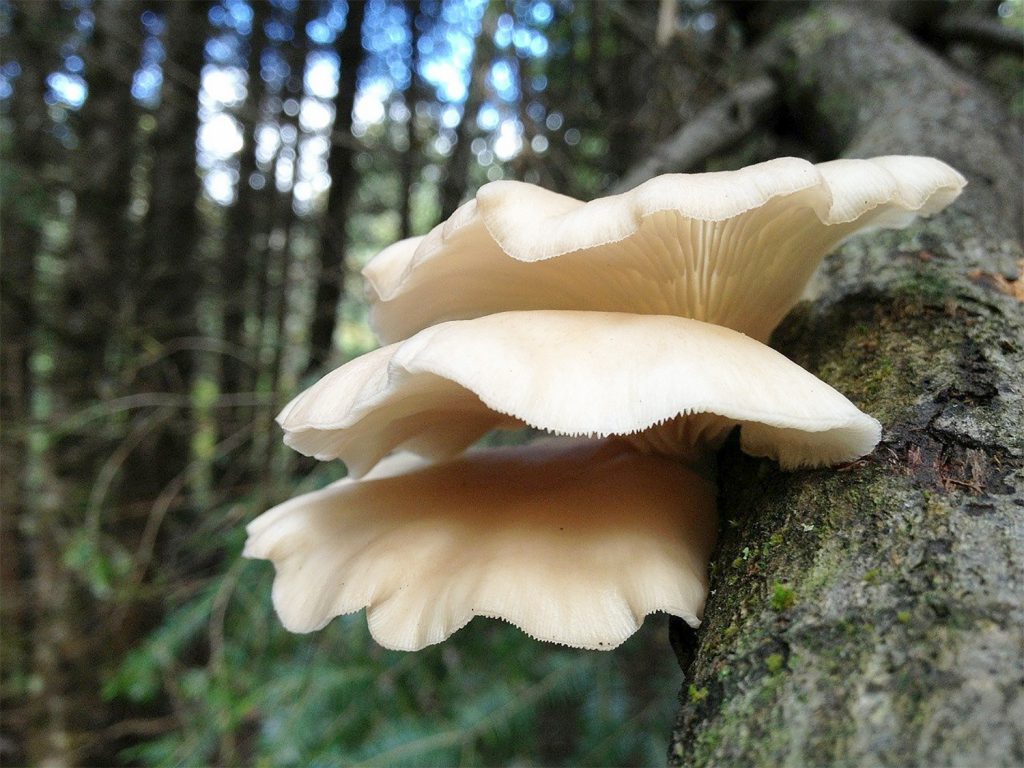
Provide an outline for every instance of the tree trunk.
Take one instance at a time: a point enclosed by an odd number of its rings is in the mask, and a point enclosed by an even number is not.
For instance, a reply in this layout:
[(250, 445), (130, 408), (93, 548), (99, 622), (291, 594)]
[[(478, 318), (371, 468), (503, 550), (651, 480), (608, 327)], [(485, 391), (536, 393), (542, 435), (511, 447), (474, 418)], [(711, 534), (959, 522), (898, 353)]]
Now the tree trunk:
[(406, 147), (400, 158), (399, 165), (400, 203), (399, 207), (400, 219), (399, 231), (400, 239), (410, 238), (413, 233), (412, 210), (414, 185), (418, 176), (421, 149), (417, 128), (417, 108), (423, 97), (423, 89), (419, 72), (420, 59), (419, 46), (423, 21), (423, 11), (420, 0), (406, 0), (404, 5), (408, 21), (408, 30), (410, 37), (409, 81), (402, 98), (408, 111), (408, 118), (405, 125)]
[(476, 37), (472, 59), (469, 68), (468, 93), (463, 106), (462, 115), (456, 128), (451, 157), (444, 174), (440, 191), (441, 221), (447, 220), (458, 207), (467, 191), (470, 162), (472, 155), (471, 147), (477, 116), (487, 96), (489, 70), (493, 63), (494, 47), (494, 36), (503, 5), (496, 0), (490, 0), (485, 10), (481, 23), (481, 28)]
[[(127, 3), (109, 2), (96, 8), (95, 26), (84, 55), (91, 65), (86, 74), (90, 95), (80, 112), (77, 130), (79, 145), (71, 160), (70, 187), (76, 198), (68, 250), (60, 273), (35, 268), (41, 231), (20, 243), (7, 268), (20, 271), (18, 288), (30, 311), (18, 318), (25, 336), (5, 323), (5, 334), (14, 332), (27, 362), (30, 349), (56, 362), (47, 373), (24, 370), (23, 386), (28, 383), (23, 414), (5, 412), (5, 417), (22, 418), (25, 441), (22, 454), (19, 528), (27, 547), (26, 571), (30, 576), (24, 611), (31, 617), (32, 664), (25, 752), (32, 763), (52, 766), (71, 765), (88, 752), (81, 735), (95, 725), (100, 711), (91, 635), (75, 631), (95, 621), (95, 603), (82, 587), (71, 567), (71, 533), (82, 521), (79, 479), (94, 476), (108, 446), (105, 435), (56, 436), (70, 411), (107, 393), (111, 318), (116, 311), (127, 259), (120, 252), (125, 238), (134, 129), (130, 84), (139, 38), (138, 12)], [(42, 94), (42, 82), (56, 58), (43, 30), (60, 24), (60, 10), (51, 4), (23, 4), (16, 17), (25, 22), (23, 46), (34, 48), (22, 60), (26, 76), (21, 97), (34, 103)], [(41, 103), (15, 122), (32, 133), (20, 149), (33, 183), (43, 185), (44, 149), (49, 122)], [(21, 201), (26, 213), (42, 222), (49, 213), (32, 198)], [(45, 322), (52, 337), (42, 341), (39, 326)]]
[[(247, 276), (252, 260), (250, 255), (258, 229), (254, 224), (258, 214), (257, 199), (261, 194), (251, 186), (250, 179), (258, 170), (256, 151), (266, 85), (261, 76), (261, 59), (266, 43), (265, 26), (268, 14), (266, 3), (253, 3), (253, 19), (248, 51), (246, 97), (241, 121), (245, 131), (246, 145), (241, 152), (236, 198), (227, 214), (224, 252), (221, 257), (221, 288), (223, 307), (223, 335), (230, 352), (223, 359), (221, 375), (221, 390), (230, 393), (238, 392), (251, 383), (254, 361), (250, 352), (246, 351), (245, 320), (252, 303), (247, 298)], [(239, 414), (240, 419), (227, 416), (223, 419), (230, 426), (241, 422), (245, 415)]]
[(119, 312), (130, 258), (128, 250), (128, 210), (130, 202), (136, 114), (131, 95), (131, 77), (140, 54), (141, 28), (138, 9), (131, 3), (114, 1), (97, 6), (96, 24), (84, 57), (91, 63), (86, 75), (90, 94), (80, 112), (79, 145), (75, 154), (73, 187), (77, 209), (72, 232), (71, 263), (67, 281), (66, 305), (70, 315), (67, 325), (76, 338), (65, 352), (81, 357), (67, 382), (69, 399), (74, 402), (104, 394), (101, 389), (105, 373), (105, 360), (111, 343), (110, 322)]
[[(279, 118), (282, 136), (289, 127), (295, 135), (293, 175), (292, 182), (285, 191), (279, 191), (276, 203), (273, 229), (275, 245), (271, 247), (268, 264), (277, 275), (276, 285), (264, 308), (262, 340), (272, 340), (268, 366), (268, 375), (270, 399), (266, 411), (259, 421), (264, 424), (271, 424), (280, 404), (278, 400), (283, 391), (282, 380), (286, 379), (284, 350), (287, 343), (287, 319), (291, 310), (293, 264), (295, 257), (294, 238), (299, 225), (294, 204), (294, 186), (299, 177), (299, 158), (304, 137), (299, 120), (299, 112), (290, 115), (286, 110)], [(316, 8), (313, 3), (299, 3), (291, 19), (294, 36), (283, 54), (289, 73), (280, 96), (284, 99), (301, 103), (305, 95), (305, 73), (310, 48), (306, 28), (315, 16)], [(285, 463), (290, 463), (292, 457), (281, 451), (280, 443), (264, 434), (261, 464), (264, 491), (279, 478), (273, 471), (275, 456), (282, 456)]]
[(362, 43), (362, 27), (365, 14), (365, 2), (351, 2), (349, 6), (344, 29), (338, 41), (338, 52), (341, 68), (336, 96), (332, 146), (328, 160), (328, 169), (331, 179), (325, 216), (321, 224), (320, 255), (321, 262), (311, 332), (311, 347), (308, 373), (323, 366), (330, 357), (339, 301), (344, 287), (345, 254), (347, 245), (346, 228), (349, 207), (358, 181), (353, 161), (355, 153), (352, 142), (352, 115), (358, 82), (358, 73), (365, 55)]
[[(196, 362), (187, 340), (199, 336), (197, 301), (201, 279), (197, 247), (200, 225), (197, 207), (201, 188), (196, 159), (200, 82), (210, 1), (197, 2), (173, 3), (166, 6), (166, 56), (163, 82), (152, 142), (153, 163), (150, 179), (149, 205), (140, 248), (137, 305), (132, 313), (132, 326), (145, 330), (145, 337), (135, 341), (145, 349), (132, 385), (135, 391), (189, 391)], [(125, 476), (132, 478), (132, 490), (141, 498), (156, 498), (165, 487), (168, 479), (184, 469), (189, 460), (192, 420), (186, 408), (179, 417), (171, 420), (167, 428), (154, 431), (127, 460)]]
[(931, 154), (948, 161), (967, 176), (971, 184), (952, 209), (911, 229), (856, 239), (824, 263), (817, 302), (799, 306), (773, 337), (776, 347), (882, 421), (883, 441), (873, 455), (840, 470), (781, 473), (774, 465), (742, 455), (733, 442), (720, 457), (722, 531), (704, 624), (695, 637), (676, 624), (674, 636), (687, 677), (670, 751), (672, 765), (838, 765), (993, 766), (1024, 762), (1024, 443), (1020, 422), (1024, 398), (1024, 313), (1020, 298), (1020, 140), (1005, 112), (975, 83), (957, 73), (887, 20), (818, 6), (780, 36), (779, 86), (818, 144), (845, 155)]
[[(44, 173), (48, 160), (55, 160), (55, 146), (46, 133), (49, 121), (44, 100), (46, 74), (57, 58), (46, 34), (57, 12), (50, 4), (23, 2), (11, 6), (10, 54), (21, 64), (21, 74), (10, 103), (12, 142), (4, 151), (4, 162), (8, 164), (9, 177), (5, 182), (5, 202), (0, 208), (0, 235), (4, 257), (0, 259), (0, 326), (3, 330), (3, 343), (0, 347), (0, 411), (3, 415), (2, 444), (0, 467), (0, 506), (5, 513), (0, 520), (0, 590), (5, 597), (0, 606), (0, 643), (4, 650), (4, 684), (0, 693), (0, 709), (11, 714), (13, 701), (23, 699), (26, 692), (22, 686), (10, 686), (8, 680), (29, 677), (30, 642), (29, 636), (36, 614), (34, 601), (23, 583), (23, 574), (33, 570), (25, 551), (35, 532), (30, 526), (40, 517), (27, 494), (31, 486), (32, 431), (30, 421), (34, 383), (30, 363), (35, 344), (38, 311), (35, 300), (38, 254), (43, 238), (44, 217), (52, 215)], [(26, 760), (23, 744), (4, 754), (13, 762)]]

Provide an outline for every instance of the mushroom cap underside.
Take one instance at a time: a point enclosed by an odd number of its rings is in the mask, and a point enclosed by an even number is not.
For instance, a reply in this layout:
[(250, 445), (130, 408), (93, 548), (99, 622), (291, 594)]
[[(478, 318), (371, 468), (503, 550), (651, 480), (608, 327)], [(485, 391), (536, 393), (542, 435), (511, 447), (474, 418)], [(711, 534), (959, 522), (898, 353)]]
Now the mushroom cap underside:
[(277, 571), (273, 589), (273, 603), (285, 627), (298, 633), (320, 629), (334, 617), (366, 608), (371, 634), (384, 647), (412, 651), (443, 640), (478, 615), (505, 619), (538, 639), (589, 649), (612, 649), (630, 636), (650, 612), (665, 611), (697, 626), (707, 592), (706, 567), (715, 536), (714, 482), (678, 462), (636, 452), (619, 442), (554, 439), (523, 447), (473, 451), (454, 461), (422, 467), (401, 454), (388, 459), (371, 475), (359, 481), (347, 480), (281, 504), (250, 523), (244, 556), (272, 560)]
[(373, 327), (384, 342), (396, 341), (439, 322), (513, 310), (568, 309), (679, 315), (724, 325), (764, 341), (798, 299), (822, 257), (844, 239), (867, 228), (907, 226), (915, 217), (935, 214), (958, 196), (966, 180), (944, 162), (926, 157), (894, 156), (860, 160), (839, 160), (815, 165), (796, 158), (781, 158), (735, 171), (703, 174), (672, 174), (655, 178), (626, 193), (586, 203), (521, 182), (494, 181), (427, 235), (402, 241), (384, 250), (363, 269), (370, 287)]
[[(747, 452), (776, 459), (785, 467), (820, 466), (855, 459), (871, 451), (881, 435), (879, 423), (859, 410), (842, 395), (771, 348), (727, 328), (673, 316), (563, 311), (507, 312), (434, 326), (403, 342), (373, 351), (330, 373), (291, 402), (278, 417), (290, 447), (323, 460), (341, 458), (355, 477), (364, 474), (393, 449), (406, 449), (439, 461), (457, 454), (493, 428), (526, 425), (557, 434), (583, 436), (634, 435), (633, 443), (642, 445), (649, 430), (651, 449), (687, 457), (714, 448), (733, 426), (741, 425), (741, 445)], [(686, 429), (686, 419), (700, 414), (700, 429)]]

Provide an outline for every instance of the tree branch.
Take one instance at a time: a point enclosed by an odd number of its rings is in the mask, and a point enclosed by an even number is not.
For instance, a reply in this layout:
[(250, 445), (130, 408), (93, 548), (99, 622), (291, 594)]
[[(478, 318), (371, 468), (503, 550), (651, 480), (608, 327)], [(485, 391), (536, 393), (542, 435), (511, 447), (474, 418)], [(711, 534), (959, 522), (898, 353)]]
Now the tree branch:
[(947, 42), (967, 42), (997, 53), (1024, 54), (1024, 34), (1003, 24), (996, 18), (991, 18), (978, 15), (961, 15), (946, 13), (932, 28), (934, 35)]
[(971, 181), (957, 206), (969, 212), (983, 230), (1019, 239), (1022, 234), (1020, 180), (1024, 171), (1020, 123), (1011, 119), (998, 99), (981, 84), (956, 69), (893, 22), (876, 14), (859, 13), (851, 9), (814, 6), (810, 13), (774, 35), (774, 65), (786, 102), (809, 139), (823, 154), (862, 157), (890, 154), (930, 155), (947, 161)]
[(764, 116), (777, 101), (778, 89), (773, 80), (765, 75), (741, 83), (725, 96), (709, 105), (662, 143), (647, 157), (625, 174), (611, 190), (612, 195), (624, 192), (660, 174), (668, 172), (685, 172), (696, 168), (707, 159), (727, 149), (751, 133), (761, 122)]

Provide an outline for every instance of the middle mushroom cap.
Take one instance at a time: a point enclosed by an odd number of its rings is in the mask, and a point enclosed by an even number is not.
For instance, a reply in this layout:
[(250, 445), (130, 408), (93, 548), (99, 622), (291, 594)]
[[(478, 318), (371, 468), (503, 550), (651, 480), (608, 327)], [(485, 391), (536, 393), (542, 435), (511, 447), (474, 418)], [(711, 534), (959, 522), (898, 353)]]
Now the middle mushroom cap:
[(371, 352), (335, 370), (292, 401), (278, 417), (290, 447), (321, 460), (342, 458), (355, 478), (363, 475), (392, 450), (405, 449), (437, 461), (455, 456), (491, 429), (527, 425), (556, 434), (591, 437), (626, 436), (637, 448), (696, 461), (717, 447), (734, 426), (741, 425), (741, 447), (750, 454), (777, 459), (783, 467), (820, 466), (855, 459), (871, 451), (880, 437), (880, 425), (832, 388), (770, 348), (731, 329), (681, 317), (558, 310), (502, 313), (432, 326), (403, 341)]

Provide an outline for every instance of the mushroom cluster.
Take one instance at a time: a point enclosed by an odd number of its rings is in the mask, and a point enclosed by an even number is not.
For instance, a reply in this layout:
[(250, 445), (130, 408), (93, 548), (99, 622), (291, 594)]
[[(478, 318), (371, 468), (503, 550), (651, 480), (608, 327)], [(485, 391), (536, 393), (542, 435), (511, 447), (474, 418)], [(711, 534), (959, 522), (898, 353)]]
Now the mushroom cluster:
[[(251, 523), (244, 555), (274, 562), (273, 604), (286, 628), (304, 633), (364, 607), (373, 638), (388, 648), (414, 650), (445, 639), (478, 615), (505, 619), (538, 639), (589, 649), (612, 649), (636, 631), (647, 614), (662, 610), (698, 626), (707, 592), (707, 566), (716, 536), (714, 453), (732, 430), (739, 427), (741, 449), (789, 468), (826, 466), (869, 454), (880, 438), (880, 425), (832, 388), (763, 343), (797, 300), (822, 257), (845, 238), (870, 228), (895, 228), (943, 209), (961, 192), (966, 180), (939, 160), (917, 157), (883, 157), (817, 164), (787, 157), (731, 172), (661, 176), (621, 195), (585, 203), (518, 182), (493, 182), (427, 235), (395, 243), (367, 265), (374, 329), (385, 346), (341, 366), (294, 399), (278, 417), (290, 447), (322, 460), (343, 459), (350, 473), (346, 480), (279, 505)], [(552, 434), (519, 448), (470, 448), (489, 431), (525, 426)]]

